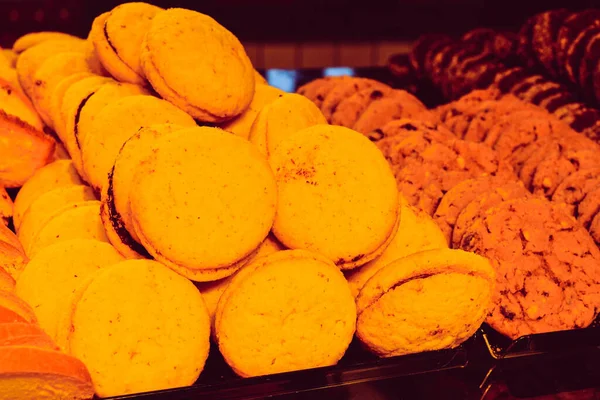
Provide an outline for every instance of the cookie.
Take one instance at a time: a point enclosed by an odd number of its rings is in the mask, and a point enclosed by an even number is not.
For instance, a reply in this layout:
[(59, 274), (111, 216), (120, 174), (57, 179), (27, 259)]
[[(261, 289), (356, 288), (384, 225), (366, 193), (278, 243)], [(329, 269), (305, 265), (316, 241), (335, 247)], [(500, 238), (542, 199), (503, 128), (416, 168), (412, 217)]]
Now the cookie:
[(101, 218), (109, 240), (121, 254), (129, 259), (135, 258), (150, 257), (145, 248), (140, 244), (140, 240), (134, 230), (129, 203), (130, 197), (130, 189), (137, 166), (143, 162), (150, 154), (157, 139), (185, 128), (178, 125), (165, 124), (161, 125), (154, 125), (142, 128), (126, 141), (119, 151), (114, 164), (108, 177), (108, 181), (101, 195)]
[(522, 95), (528, 91), (532, 86), (540, 84), (547, 82), (543, 76), (539, 75), (532, 75), (523, 79), (518, 83), (511, 88), (509, 92), (518, 97), (518, 98), (522, 98)]
[(435, 211), (433, 218), (446, 238), (446, 243), (451, 243), (454, 229), (460, 214), (470, 203), (482, 195), (487, 193), (495, 188), (507, 183), (507, 177), (502, 177), (484, 176), (479, 178), (464, 180), (445, 193)]
[[(210, 321), (201, 295), (191, 282), (175, 273), (159, 263), (147, 260), (129, 260), (103, 268), (89, 278), (77, 292), (68, 317), (71, 328), (67, 334), (68, 352), (83, 361), (89, 369), (96, 394), (101, 397), (117, 396), (135, 393), (188, 386), (194, 383), (203, 369), (209, 350)], [(145, 310), (144, 315), (140, 315), (140, 310)]]
[(559, 108), (568, 104), (575, 102), (576, 100), (575, 96), (569, 92), (565, 91), (561, 91), (540, 101), (539, 106), (545, 109), (550, 113), (552, 113)]
[(13, 216), (13, 211), (14, 205), (12, 200), (7, 193), (4, 187), (0, 187), (0, 221), (7, 227), (9, 223)]
[(285, 93), (271, 103), (263, 108), (258, 114), (250, 130), (249, 140), (258, 147), (261, 152), (268, 157), (274, 152), (281, 142), (286, 138), (303, 129), (316, 125), (327, 124), (326, 119), (316, 105), (302, 95)]
[[(242, 45), (234, 35), (210, 17), (194, 11), (174, 8), (157, 14), (154, 19), (142, 45), (142, 69), (155, 90), (164, 98), (182, 109), (197, 119), (207, 122), (222, 122), (237, 116), (248, 108), (254, 94), (254, 69)], [(197, 44), (203, 44), (200, 49)]]
[(415, 42), (409, 55), (410, 62), (412, 67), (416, 71), (421, 75), (425, 73), (425, 63), (428, 53), (436, 42), (446, 41), (450, 38), (444, 35), (438, 35), (430, 34), (428, 35), (423, 35)]
[(215, 323), (217, 343), (225, 360), (238, 375), (245, 377), (256, 376), (335, 365), (341, 359), (353, 338), (356, 324), (356, 307), (348, 285), (342, 273), (331, 261), (317, 254), (299, 250), (277, 252), (261, 259), (244, 269), (234, 278), (221, 297), (217, 308)]
[(116, 7), (109, 12), (102, 27), (103, 39), (108, 43), (113, 54), (108, 55), (103, 51), (96, 52), (107, 70), (117, 72), (116, 76), (119, 81), (120, 71), (128, 71), (124, 76), (135, 74), (135, 79), (129, 83), (144, 83), (144, 74), (140, 60), (140, 50), (145, 36), (150, 27), (152, 18), (164, 9), (145, 3), (126, 3)]
[(409, 159), (405, 159), (405, 165), (394, 171), (399, 191), (406, 196), (410, 204), (427, 213), (433, 215), (444, 194), (459, 183), (467, 179), (488, 175), (510, 173), (510, 168), (505, 164), (500, 163), (492, 150), (481, 144), (459, 140), (454, 140), (443, 144), (437, 143), (431, 144), (421, 151), (413, 152), (410, 141), (406, 141), (402, 145), (404, 151), (412, 151)]
[(579, 86), (582, 90), (587, 101), (600, 103), (600, 91), (594, 87), (594, 77), (598, 75), (598, 66), (600, 63), (600, 57), (597, 55), (600, 54), (600, 32), (592, 36), (589, 40), (584, 50), (578, 73), (578, 80)]
[(78, 125), (83, 109), (90, 97), (92, 95), (103, 86), (114, 82), (112, 79), (98, 76), (89, 76), (71, 85), (67, 90), (64, 96), (60, 111), (63, 123), (62, 128), (56, 131), (68, 152), (78, 173), (85, 178), (85, 174), (80, 146)]
[(368, 281), (361, 291), (357, 301), (357, 337), (371, 351), (381, 357), (389, 357), (456, 347), (473, 335), (484, 321), (487, 313), (492, 307), (492, 299), (496, 280), (494, 271), (488, 260), (477, 255), (459, 250), (439, 249), (421, 252), (399, 260), (383, 268)]
[(524, 79), (525, 79), (530, 75), (525, 68), (519, 67), (513, 67), (497, 75), (495, 79), (494, 84), (502, 93), (509, 93), (512, 89), (514, 87)]
[[(117, 154), (125, 142), (142, 127), (157, 124), (170, 123), (187, 127), (193, 127), (197, 125), (190, 116), (168, 102), (151, 96), (142, 95), (125, 97), (105, 107), (96, 116), (90, 130), (86, 135), (84, 142), (80, 142), (83, 165), (86, 177), (91, 186), (100, 193), (107, 183), (109, 173), (115, 161)], [(118, 131), (114, 129), (116, 123), (119, 127)]]
[(532, 49), (539, 63), (543, 66), (545, 70), (552, 78), (559, 78), (559, 71), (556, 56), (556, 49), (555, 44), (559, 30), (563, 22), (571, 13), (564, 9), (553, 9), (537, 15), (533, 28), (532, 43)]
[(588, 191), (581, 200), (577, 208), (577, 212), (576, 217), (578, 221), (587, 229), (589, 229), (593, 219), (600, 210), (600, 189), (595, 187)]
[(566, 56), (565, 68), (567, 76), (572, 83), (576, 85), (579, 84), (579, 73), (582, 63), (585, 62), (584, 56), (589, 43), (596, 35), (600, 34), (600, 17), (597, 25), (592, 25), (582, 30), (576, 37), (567, 49)]
[(558, 65), (562, 76), (565, 77), (569, 77), (566, 69), (569, 49), (573, 43), (582, 31), (591, 26), (600, 26), (600, 11), (593, 9), (589, 9), (583, 11), (574, 13), (565, 19), (558, 32), (556, 43), (556, 56)]
[(406, 199), (400, 195), (400, 212), (401, 218), (397, 233), (394, 236), (389, 245), (379, 257), (361, 267), (346, 274), (347, 279), (353, 295), (356, 298), (368, 280), (384, 267), (395, 261), (413, 254), (426, 250), (448, 248), (448, 243), (444, 235), (434, 220), (427, 214), (409, 205)]
[(52, 40), (67, 40), (80, 41), (81, 39), (77, 37), (61, 32), (44, 31), (42, 32), (36, 32), (28, 33), (18, 38), (14, 43), (12, 49), (15, 53), (20, 54), (24, 52), (24, 51), (41, 43)]
[[(11, 276), (13, 280), (16, 280), (28, 262), (28, 259), (22, 246), (15, 234), (7, 227), (3, 224), (0, 224), (0, 268)], [(11, 282), (11, 280), (6, 278), (5, 274), (3, 272), (3, 279), (4, 285)]]
[(7, 188), (20, 187), (40, 168), (49, 163), (54, 153), (55, 141), (52, 137), (34, 128), (16, 117), (7, 114), (0, 109), (0, 185)]
[(390, 138), (394, 138), (393, 141), (401, 140), (411, 135), (415, 132), (424, 133), (433, 140), (441, 141), (450, 140), (456, 138), (452, 132), (443, 125), (422, 120), (410, 119), (398, 119), (389, 122), (382, 127), (374, 130), (367, 135), (371, 141), (377, 142), (378, 141)]
[(35, 85), (35, 74), (41, 65), (49, 58), (61, 53), (78, 51), (79, 52), (85, 52), (86, 42), (80, 39), (76, 38), (72, 39), (49, 40), (32, 47), (23, 52), (18, 58), (16, 68), (19, 81), (21, 86), (26, 94), (30, 97), (33, 95), (33, 89)]
[(343, 79), (337, 80), (334, 87), (329, 92), (325, 98), (321, 106), (321, 110), (326, 119), (331, 123), (334, 114), (337, 108), (342, 101), (363, 90), (368, 89), (375, 89), (384, 90), (389, 89), (389, 86), (377, 81), (365, 78), (355, 78), (353, 77), (349, 79)]
[(600, 186), (600, 168), (592, 168), (590, 169), (582, 169), (567, 176), (557, 187), (552, 196), (552, 201), (560, 204), (564, 204), (571, 215), (578, 219), (579, 215), (579, 205), (589, 193)]
[(64, 137), (65, 123), (62, 114), (62, 106), (65, 94), (72, 85), (82, 80), (93, 76), (93, 74), (86, 72), (79, 72), (63, 78), (53, 89), (50, 96), (49, 109), (48, 114), (51, 120), (56, 135), (60, 138)]
[(589, 232), (591, 236), (598, 245), (600, 242), (600, 214), (596, 214), (593, 219), (590, 226), (589, 231)]
[(242, 113), (241, 115), (230, 121), (220, 125), (221, 128), (227, 131), (246, 139), (250, 139), (251, 130), (252, 126), (262, 109), (284, 95), (284, 92), (272, 86), (257, 84), (255, 88), (255, 93), (251, 103), (247, 110)]
[(158, 139), (150, 157), (137, 168), (130, 190), (130, 204), (134, 229), (141, 242), (151, 255), (166, 265), (189, 278), (198, 281), (210, 281), (220, 279), (230, 275), (242, 266), (267, 236), (275, 218), (277, 195), (275, 180), (266, 160), (255, 146), (245, 140), (216, 128), (201, 127), (181, 130)]
[(24, 248), (28, 249), (34, 240), (36, 236), (46, 223), (65, 208), (71, 205), (96, 200), (93, 192), (90, 187), (82, 185), (70, 185), (58, 187), (42, 194), (32, 202), (23, 215), (17, 234)]
[(552, 81), (548, 81), (534, 86), (529, 89), (521, 98), (525, 101), (539, 106), (544, 99), (562, 92), (566, 90), (561, 84)]
[[(116, 101), (129, 96), (144, 95), (150, 95), (150, 92), (141, 86), (132, 84), (120, 83), (109, 81), (99, 87), (92, 83), (92, 88), (87, 92), (82, 86), (88, 87), (89, 82), (85, 84), (81, 83), (81, 91), (77, 90), (80, 94), (73, 93), (73, 106), (62, 110), (69, 115), (65, 116), (68, 123), (67, 131), (69, 134), (68, 138), (71, 140), (71, 132), (75, 141), (76, 147), (80, 151), (74, 150), (76, 167), (80, 170), (83, 170), (83, 161), (76, 156), (81, 152), (82, 143), (85, 143), (87, 134), (92, 131), (93, 123), (99, 113), (108, 105)], [(80, 99), (78, 103), (76, 98)]]
[(363, 265), (383, 252), (397, 227), (398, 214), (398, 194), (393, 175), (386, 160), (376, 146), (363, 135), (344, 127), (323, 125), (318, 125), (300, 131), (284, 140), (269, 160), (277, 181), (279, 202), (273, 229), (275, 235), (287, 248), (309, 250), (323, 254), (342, 269), (352, 269)]
[(58, 317), (67, 312), (72, 301), (73, 295), (88, 276), (105, 267), (119, 262), (124, 259), (110, 244), (88, 239), (76, 239), (63, 242), (44, 248), (30, 261), (20, 277), (15, 293), (33, 307), (40, 326), (55, 341), (57, 337)]
[(486, 193), (481, 194), (466, 205), (459, 213), (452, 233), (451, 247), (456, 248), (460, 248), (460, 244), (466, 232), (473, 223), (490, 209), (510, 200), (528, 198), (530, 194), (521, 182), (514, 180), (509, 180), (504, 183), (490, 188)]
[(78, 73), (92, 73), (84, 54), (80, 52), (66, 52), (55, 55), (49, 58), (41, 64), (34, 75), (34, 85), (31, 92), (31, 99), (41, 117), (48, 126), (52, 128), (54, 127), (50, 114), (52, 93), (61, 80), (71, 75)]
[(461, 241), (461, 248), (488, 257), (496, 270), (497, 291), (494, 301), (495, 305), (487, 320), (491, 327), (514, 340), (524, 335), (587, 327), (594, 320), (600, 301), (600, 252), (588, 233), (560, 207), (543, 199), (531, 198), (506, 202), (489, 211), (468, 230)]
[(352, 79), (348, 76), (341, 76), (339, 77), (329, 77), (319, 78), (312, 81), (298, 88), (297, 93), (302, 95), (306, 97), (314, 103), (317, 107), (321, 108), (323, 102), (330, 91), (334, 88), (338, 81), (343, 80)]
[(27, 255), (32, 259), (40, 251), (44, 248), (53, 244), (74, 239), (92, 239), (104, 242), (108, 242), (107, 238), (100, 219), (100, 201), (86, 201), (81, 203), (76, 203), (68, 205), (58, 212), (44, 224), (44, 225), (36, 234), (29, 247), (25, 250)]

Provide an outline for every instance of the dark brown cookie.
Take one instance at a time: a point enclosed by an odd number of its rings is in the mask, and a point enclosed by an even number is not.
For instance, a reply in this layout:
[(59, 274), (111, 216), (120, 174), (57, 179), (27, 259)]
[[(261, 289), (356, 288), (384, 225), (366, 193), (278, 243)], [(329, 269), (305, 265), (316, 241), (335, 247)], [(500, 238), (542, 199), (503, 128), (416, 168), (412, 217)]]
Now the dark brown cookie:
[(576, 102), (575, 96), (571, 93), (567, 91), (562, 91), (540, 101), (539, 106), (545, 109), (549, 112), (552, 113), (559, 108), (564, 106), (568, 104)]
[(532, 48), (540, 65), (542, 65), (546, 71), (550, 76), (555, 78), (559, 76), (555, 52), (555, 43), (558, 31), (563, 22), (570, 14), (566, 9), (557, 9), (544, 12), (538, 15), (533, 26)]
[(589, 9), (587, 10), (575, 13), (566, 18), (558, 31), (556, 45), (556, 53), (557, 63), (560, 70), (564, 77), (567, 77), (566, 67), (569, 48), (574, 42), (580, 33), (591, 26), (600, 26), (600, 10), (594, 9)]
[(499, 70), (504, 67), (498, 63), (497, 57), (492, 52), (488, 52), (475, 56), (471, 57), (462, 62), (459, 66), (454, 76), (451, 86), (452, 93), (451, 94), (453, 98), (458, 98), (476, 89), (487, 88), (492, 84)]
[(447, 42), (439, 48), (431, 62), (431, 68), (429, 76), (430, 80), (437, 86), (441, 86), (443, 82), (447, 79), (447, 70), (453, 56), (462, 49), (462, 44), (459, 42)]
[(600, 121), (597, 121), (595, 124), (587, 128), (581, 132), (584, 136), (598, 143), (600, 143)]
[(422, 75), (425, 71), (424, 66), (427, 55), (431, 49), (436, 43), (451, 40), (447, 35), (430, 34), (432, 35), (424, 35), (419, 38), (413, 46), (409, 57), (411, 65), (415, 71)]
[(565, 70), (570, 81), (575, 84), (579, 84), (579, 72), (581, 64), (584, 62), (584, 57), (588, 44), (596, 35), (600, 34), (600, 26), (590, 26), (579, 33), (579, 34), (568, 48), (566, 56)]
[(451, 244), (453, 248), (460, 248), (460, 244), (465, 233), (471, 225), (485, 214), (488, 209), (496, 207), (502, 203), (512, 200), (530, 197), (531, 195), (521, 182), (515, 179), (509, 179), (502, 183), (492, 187), (484, 193), (479, 194), (476, 198), (466, 204), (457, 216), (453, 230)]
[(529, 198), (506, 202), (489, 211), (469, 228), (461, 242), (461, 248), (487, 257), (495, 268), (497, 286), (494, 307), (486, 322), (497, 331), (513, 339), (524, 335), (587, 327), (592, 323), (600, 304), (600, 252), (587, 231), (561, 208), (543, 199)]
[[(478, 178), (465, 180), (454, 187), (444, 194), (433, 216), (436, 222), (446, 237), (448, 243), (451, 243), (453, 231), (459, 215), (470, 202), (490, 191), (494, 188), (501, 186), (506, 183), (510, 178), (502, 176), (485, 176)], [(512, 180), (516, 182), (514, 175)]]
[(521, 67), (514, 67), (500, 73), (495, 77), (494, 84), (502, 93), (509, 93), (513, 87), (517, 85), (523, 80), (532, 75), (525, 69)]
[(564, 205), (567, 211), (577, 219), (579, 219), (579, 205), (586, 197), (588, 193), (600, 187), (600, 168), (593, 168), (591, 169), (582, 169), (569, 175), (560, 183), (552, 196), (552, 201)]
[(596, 33), (587, 43), (582, 59), (579, 65), (579, 74), (578, 81), (586, 100), (600, 104), (600, 92), (594, 92), (594, 75), (598, 69), (600, 64), (600, 33)]
[(522, 99), (533, 104), (538, 105), (547, 98), (558, 93), (560, 93), (567, 90), (561, 84), (554, 82), (549, 81), (544, 83), (536, 85), (531, 88), (523, 95)]
[(539, 75), (532, 75), (522, 80), (511, 88), (510, 93), (511, 93), (519, 98), (522, 98), (523, 93), (527, 92), (532, 86), (545, 83), (547, 81), (543, 76)]
[(496, 34), (493, 45), (493, 52), (501, 61), (505, 61), (512, 66), (516, 60), (519, 41), (518, 35), (512, 32), (500, 32)]
[(533, 29), (535, 24), (537, 20), (537, 16), (531, 17), (524, 23), (519, 31), (518, 38), (519, 36), (519, 41), (517, 49), (517, 55), (523, 65), (528, 69), (535, 67), (537, 63), (537, 59), (533, 50), (532, 39), (533, 41)]

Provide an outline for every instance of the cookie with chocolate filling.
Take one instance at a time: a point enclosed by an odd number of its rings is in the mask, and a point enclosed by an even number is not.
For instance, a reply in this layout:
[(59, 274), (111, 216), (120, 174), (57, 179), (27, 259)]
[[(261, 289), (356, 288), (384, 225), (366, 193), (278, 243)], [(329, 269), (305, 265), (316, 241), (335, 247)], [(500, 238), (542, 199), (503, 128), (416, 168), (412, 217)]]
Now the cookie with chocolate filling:
[(543, 66), (545, 70), (551, 77), (556, 78), (559, 76), (559, 71), (556, 58), (556, 51), (555, 44), (559, 30), (563, 22), (571, 13), (564, 9), (556, 9), (547, 11), (537, 15), (533, 28), (532, 43), (532, 48), (538, 61)]
[(560, 72), (563, 77), (568, 77), (567, 67), (568, 53), (570, 48), (582, 31), (592, 26), (600, 26), (600, 10), (594, 9), (589, 9), (580, 12), (574, 13), (565, 19), (558, 32), (556, 43), (556, 57)]
[(594, 76), (597, 75), (600, 68), (600, 32), (598, 32), (589, 39), (581, 60), (578, 73), (578, 83), (588, 101), (600, 103), (600, 91), (594, 89)]

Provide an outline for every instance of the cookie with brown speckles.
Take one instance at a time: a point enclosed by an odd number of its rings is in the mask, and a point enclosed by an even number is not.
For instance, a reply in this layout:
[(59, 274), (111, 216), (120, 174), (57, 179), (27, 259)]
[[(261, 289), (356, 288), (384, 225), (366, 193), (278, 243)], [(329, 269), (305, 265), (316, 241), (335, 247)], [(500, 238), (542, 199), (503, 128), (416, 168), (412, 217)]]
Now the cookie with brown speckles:
[(494, 329), (513, 339), (524, 335), (587, 327), (592, 323), (600, 304), (600, 252), (588, 233), (559, 206), (537, 197), (506, 202), (488, 212), (468, 229), (461, 242), (461, 248), (488, 257), (497, 272), (495, 306), (487, 321)]
[(336, 80), (334, 87), (332, 88), (324, 99), (321, 105), (321, 110), (328, 121), (331, 123), (333, 116), (337, 108), (342, 101), (347, 98), (362, 90), (372, 88), (382, 90), (389, 89), (389, 86), (375, 80), (364, 78), (357, 78), (353, 77), (349, 79), (342, 79)]

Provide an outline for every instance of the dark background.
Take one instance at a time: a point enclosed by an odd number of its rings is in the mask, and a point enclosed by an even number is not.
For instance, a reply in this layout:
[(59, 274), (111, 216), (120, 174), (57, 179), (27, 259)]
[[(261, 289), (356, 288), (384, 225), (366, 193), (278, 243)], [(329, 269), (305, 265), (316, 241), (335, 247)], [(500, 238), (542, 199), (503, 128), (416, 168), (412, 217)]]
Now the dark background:
[[(482, 25), (508, 29), (514, 28), (521, 24), (527, 16), (544, 9), (563, 7), (575, 9), (600, 5), (598, 0), (549, 1), (505, 0), (488, 1), (474, 0), (406, 0), (402, 1), (378, 0), (359, 1), (325, 0), (152, 0), (148, 2), (164, 7), (184, 7), (198, 10), (212, 16), (235, 33), (243, 41), (300, 41), (410, 39), (426, 32), (445, 32), (460, 33), (470, 28)], [(4, 45), (8, 39), (31, 30), (54, 29), (85, 36), (94, 17), (100, 13), (109, 10), (124, 1), (106, 0), (0, 0), (1, 31)]]

